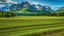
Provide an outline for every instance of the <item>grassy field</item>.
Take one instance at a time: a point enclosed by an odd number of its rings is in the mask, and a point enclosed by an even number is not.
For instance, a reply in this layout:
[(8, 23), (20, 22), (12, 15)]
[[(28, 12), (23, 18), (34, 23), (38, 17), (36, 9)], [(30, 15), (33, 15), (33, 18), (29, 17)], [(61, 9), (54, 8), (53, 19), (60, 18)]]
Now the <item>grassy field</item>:
[[(43, 33), (43, 35), (42, 36), (46, 35), (46, 36), (53, 36), (53, 34), (55, 35), (58, 36), (56, 33), (60, 34), (61, 36), (64, 36), (62, 35), (64, 32), (63, 31), (64, 31), (64, 17), (55, 17), (54, 15), (52, 18), (51, 16), (48, 17), (48, 16), (22, 16), (22, 17), (19, 16), (19, 17), (12, 17), (12, 18), (0, 18), (0, 36), (38, 36), (39, 33), (39, 36), (41, 36), (40, 33), (42, 34)], [(50, 33), (52, 32), (53, 34), (52, 35), (48, 34), (50, 32)], [(60, 31), (62, 31), (60, 32)], [(44, 34), (44, 33), (46, 33)], [(61, 33), (63, 33), (61, 34)], [(55, 32), (55, 33), (54, 33)], [(37, 35), (36, 35), (37, 34)]]

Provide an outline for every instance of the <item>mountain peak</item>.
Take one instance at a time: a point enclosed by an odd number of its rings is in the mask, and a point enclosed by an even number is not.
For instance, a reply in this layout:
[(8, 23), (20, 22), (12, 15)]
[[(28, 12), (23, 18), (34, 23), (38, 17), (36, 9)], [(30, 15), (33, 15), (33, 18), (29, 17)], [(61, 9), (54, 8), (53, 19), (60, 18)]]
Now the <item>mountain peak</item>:
[(31, 5), (35, 6), (37, 5), (33, 4)]
[(39, 4), (36, 6), (43, 7), (41, 6), (43, 5)]
[(31, 4), (27, 1), (25, 1), (24, 4)]
[(25, 2), (22, 2), (23, 5)]
[(27, 1), (25, 1), (25, 3), (30, 3)]

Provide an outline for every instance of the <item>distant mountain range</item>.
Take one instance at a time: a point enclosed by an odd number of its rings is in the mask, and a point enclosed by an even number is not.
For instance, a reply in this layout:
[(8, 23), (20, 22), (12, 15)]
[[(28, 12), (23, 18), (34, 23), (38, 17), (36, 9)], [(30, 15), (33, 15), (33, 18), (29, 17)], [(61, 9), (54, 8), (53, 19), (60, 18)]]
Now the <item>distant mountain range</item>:
[(49, 6), (44, 6), (46, 5), (43, 6), (40, 4), (35, 5), (37, 4), (30, 4), (30, 3), (26, 1), (21, 3), (15, 4), (11, 4), (10, 6), (6, 5), (6, 6), (0, 8), (0, 11), (3, 12), (4, 10), (5, 14), (7, 12), (13, 13), (17, 16), (43, 16), (41, 15), (46, 16), (64, 16), (64, 7), (62, 7), (56, 11), (55, 11)]
[[(17, 10), (29, 11), (37, 12), (38, 11), (49, 11), (54, 12), (53, 8), (52, 10), (50, 6), (43, 6), (39, 4), (38, 5), (32, 4), (28, 3), (30, 2), (24, 1), (26, 2), (23, 2), (19, 4), (13, 4), (8, 7), (9, 6), (7, 6), (0, 8), (0, 10), (8, 11)], [(24, 9), (25, 9), (26, 10), (24, 10)]]

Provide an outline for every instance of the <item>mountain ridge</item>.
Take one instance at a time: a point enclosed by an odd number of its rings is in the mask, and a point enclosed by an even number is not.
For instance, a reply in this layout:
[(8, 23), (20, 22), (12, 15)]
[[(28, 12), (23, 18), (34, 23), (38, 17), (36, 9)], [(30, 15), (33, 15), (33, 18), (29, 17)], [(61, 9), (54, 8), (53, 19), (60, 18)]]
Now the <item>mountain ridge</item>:
[(21, 9), (26, 8), (30, 10), (35, 12), (40, 11), (52, 11), (53, 12), (50, 6), (49, 5), (47, 9), (47, 6), (43, 6), (39, 4), (37, 5), (33, 4), (35, 5), (32, 4), (32, 6), (29, 2), (25, 1), (26, 2), (23, 2), (19, 4), (14, 4), (10, 5), (9, 9), (8, 7), (6, 7), (7, 11), (10, 10), (10, 11), (15, 10), (23, 10)]

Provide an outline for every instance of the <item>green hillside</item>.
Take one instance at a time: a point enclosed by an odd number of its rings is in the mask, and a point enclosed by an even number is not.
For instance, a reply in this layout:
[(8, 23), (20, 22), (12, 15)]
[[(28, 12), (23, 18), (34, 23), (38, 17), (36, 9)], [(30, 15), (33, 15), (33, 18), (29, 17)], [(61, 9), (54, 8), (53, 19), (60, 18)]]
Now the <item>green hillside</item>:
[(59, 9), (55, 12), (60, 12), (60, 13), (64, 12), (64, 8), (63, 7)]
[(12, 10), (8, 12), (16, 13), (20, 13), (31, 14), (37, 14), (39, 12), (35, 12), (31, 10), (28, 9), (28, 8), (25, 8), (17, 10)]
[(64, 16), (64, 7), (63, 7), (59, 9), (54, 13), (57, 13), (57, 16)]

